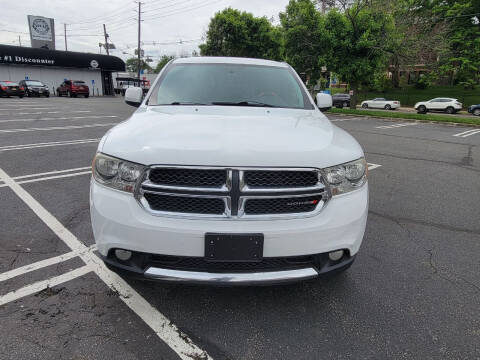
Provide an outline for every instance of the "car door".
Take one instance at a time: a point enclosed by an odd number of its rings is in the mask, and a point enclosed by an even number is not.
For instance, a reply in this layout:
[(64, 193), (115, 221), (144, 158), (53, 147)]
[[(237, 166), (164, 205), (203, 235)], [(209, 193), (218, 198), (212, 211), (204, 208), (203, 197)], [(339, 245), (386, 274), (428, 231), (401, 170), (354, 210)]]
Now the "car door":
[(435, 98), (427, 102), (427, 109), (432, 110), (436, 110), (443, 109), (444, 105), (444, 104), (440, 98)]
[(383, 98), (375, 98), (374, 101), (374, 107), (377, 108), (384, 108), (384, 107), (386, 103), (385, 99)]

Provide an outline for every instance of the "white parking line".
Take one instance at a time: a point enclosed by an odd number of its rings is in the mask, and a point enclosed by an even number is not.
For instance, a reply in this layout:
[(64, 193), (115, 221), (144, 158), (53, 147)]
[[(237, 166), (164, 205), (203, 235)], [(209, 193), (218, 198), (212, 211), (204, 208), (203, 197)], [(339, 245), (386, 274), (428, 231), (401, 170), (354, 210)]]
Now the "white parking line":
[(93, 124), (79, 125), (61, 126), (53, 127), (35, 128), (37, 127), (32, 128), (28, 128), (8, 129), (4, 129), (0, 130), (0, 133), (12, 133), (23, 132), (44, 131), (67, 130), (74, 129), (87, 128), (102, 127), (114, 125), (118, 124), (116, 123), (105, 123), (103, 124)]
[(54, 107), (38, 107), (20, 108), (20, 109), (16, 107), (11, 107), (13, 108), (0, 108), (0, 111), (10, 111), (27, 110), (44, 110), (57, 109)]
[(368, 170), (372, 170), (382, 166), (383, 165), (376, 164), (368, 163)]
[[(43, 260), (14, 269), (0, 274), (0, 282), (8, 280), (15, 277), (53, 265), (67, 261), (80, 255), (77, 251), (72, 251), (67, 253), (54, 257)], [(96, 245), (93, 245), (88, 248), (88, 251), (96, 251)]]
[(403, 127), (407, 126), (411, 126), (418, 125), (418, 123), (413, 122), (409, 123), (405, 123), (389, 125), (378, 126), (374, 128), (381, 129), (387, 129)]
[[(19, 184), (38, 182), (55, 179), (73, 177), (81, 175), (91, 174), (91, 170), (86, 171), (76, 172), (66, 174), (50, 176), (42, 177), (37, 177), (33, 179), (25, 180), (16, 182)], [(32, 175), (28, 175), (16, 177), (12, 178), (14, 179), (18, 179), (28, 177), (33, 177), (41, 174), (33, 174)], [(0, 179), (0, 188), (4, 187), (8, 185), (4, 184)], [(88, 170), (91, 167), (87, 167)], [(64, 172), (69, 172), (67, 171), (61, 171)], [(54, 173), (56, 172), (51, 172)]]
[(453, 135), (453, 136), (465, 138), (466, 137), (480, 133), (480, 129), (472, 129), (456, 134)]
[(23, 287), (19, 289), (12, 291), (0, 297), (0, 306), (19, 299), (23, 297), (37, 293), (48, 288), (50, 288), (82, 276), (92, 271), (92, 268), (88, 265), (86, 265), (71, 271), (55, 277), (37, 282)]
[(72, 120), (87, 119), (108, 118), (115, 118), (119, 116), (113, 115), (95, 115), (93, 116), (84, 116), (64, 117), (60, 117), (38, 118), (16, 119), (2, 119), (1, 118), (0, 123), (15, 122), (37, 121), (41, 121), (62, 120)]
[[(19, 185), (0, 168), (0, 177), (31, 210), (73, 251), (79, 251), (80, 258), (86, 263), (86, 267), (79, 269), (84, 269), (85, 273), (89, 271), (93, 271), (113, 290), (119, 294), (119, 298), (145, 322), (157, 335), (162, 340), (175, 351), (180, 358), (185, 360), (189, 360), (197, 358), (206, 359), (212, 359), (209, 355), (194, 344), (190, 338), (179, 330), (173, 323), (150, 304), (120, 276), (108, 270), (103, 262), (93, 253), (86, 251), (88, 248), (81, 242), (49, 212), (23, 188)], [(6, 294), (10, 296), (8, 299), (0, 298), (0, 301), (12, 302), (11, 298), (18, 299), (18, 296)], [(58, 282), (51, 286), (57, 285), (59, 281), (69, 281), (64, 279), (71, 277), (71, 275), (60, 278), (53, 278)], [(22, 293), (28, 295), (35, 292), (32, 288), (24, 289)]]
[(95, 139), (84, 139), (65, 141), (56, 142), (38, 143), (19, 145), (12, 145), (0, 147), (0, 152), (5, 151), (19, 150), (37, 148), (57, 146), (75, 145), (80, 144), (96, 142), (100, 142), (100, 137)]
[[(51, 114), (64, 113), (64, 111), (48, 111), (44, 112), (38, 111), (40, 112), (29, 112), (31, 113), (24, 112), (14, 114), (16, 115), (30, 115), (47, 114)], [(69, 110), (69, 113), (89, 113), (92, 111), (88, 110)], [(1, 115), (7, 115), (7, 114), (0, 114)], [(8, 114), (8, 116), (10, 116), (10, 114)]]

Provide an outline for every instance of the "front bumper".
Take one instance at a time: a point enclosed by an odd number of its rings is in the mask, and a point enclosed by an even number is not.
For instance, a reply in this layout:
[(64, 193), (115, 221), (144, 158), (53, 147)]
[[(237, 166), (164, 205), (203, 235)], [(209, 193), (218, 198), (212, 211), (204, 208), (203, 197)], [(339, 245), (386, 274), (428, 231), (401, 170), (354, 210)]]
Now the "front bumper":
[[(323, 210), (318, 215), (304, 218), (268, 220), (202, 219), (188, 219), (154, 216), (143, 209), (131, 194), (118, 191), (107, 188), (92, 179), (90, 195), (90, 207), (93, 232), (99, 252), (106, 260), (113, 249), (123, 249), (141, 253), (186, 257), (204, 258), (204, 238), (206, 232), (223, 233), (264, 233), (263, 258), (303, 256), (314, 254), (322, 254), (341, 249), (346, 250), (351, 259), (358, 252), (364, 235), (368, 211), (368, 184), (355, 191), (330, 199)], [(204, 274), (174, 273), (167, 271), (153, 270), (149, 272), (143, 271), (141, 275), (150, 278), (159, 278), (163, 280), (177, 279), (177, 281), (190, 280), (194, 282), (208, 282), (219, 277), (214, 273)], [(310, 269), (308, 273), (296, 271), (293, 275), (284, 273), (274, 275), (281, 277), (307, 278), (316, 276)], [(264, 275), (256, 273), (255, 278), (264, 279)], [(317, 274), (323, 270), (313, 269)], [(220, 278), (230, 277), (223, 274)], [(115, 266), (119, 264), (109, 264)]]

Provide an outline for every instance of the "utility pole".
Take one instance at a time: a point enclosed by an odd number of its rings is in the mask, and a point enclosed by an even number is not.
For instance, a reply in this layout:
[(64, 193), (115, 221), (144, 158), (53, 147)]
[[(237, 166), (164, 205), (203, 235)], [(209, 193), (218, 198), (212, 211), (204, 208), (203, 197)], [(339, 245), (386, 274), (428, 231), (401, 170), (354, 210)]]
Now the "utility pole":
[(20, 48), (22, 46), (21, 42), (21, 38), (19, 34), (18, 39)]
[(141, 58), (141, 8), (142, 2), (140, 1), (138, 1), (138, 44), (137, 48), (138, 56), (137, 65), (138, 71), (137, 75), (139, 82), (139, 86), (140, 86)]
[(68, 50), (67, 45), (67, 32), (66, 28), (67, 24), (65, 22), (64, 25), (64, 35), (65, 47), (65, 51), (67, 51)]
[(104, 31), (105, 43), (105, 47), (107, 55), (109, 55), (108, 37), (108, 35), (106, 31), (106, 26), (107, 25), (103, 24)]

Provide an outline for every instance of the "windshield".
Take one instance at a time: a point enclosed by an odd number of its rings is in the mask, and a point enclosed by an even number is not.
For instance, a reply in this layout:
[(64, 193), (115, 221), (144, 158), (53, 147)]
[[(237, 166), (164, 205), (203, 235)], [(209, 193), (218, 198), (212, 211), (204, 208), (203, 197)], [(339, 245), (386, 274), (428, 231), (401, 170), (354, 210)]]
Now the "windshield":
[(19, 86), (18, 83), (7, 81), (3, 81), (5, 82), (0, 82), (1, 85), (8, 86)]
[(44, 86), (44, 84), (42, 82), (38, 81), (34, 81), (30, 80), (32, 81), (26, 81), (26, 84), (32, 86)]
[(174, 64), (166, 70), (149, 99), (148, 105), (215, 105), (248, 106), (260, 106), (308, 109), (312, 108), (305, 93), (290, 68), (239, 64)]
[(74, 80), (73, 85), (85, 85), (85, 82), (83, 81), (75, 81)]

